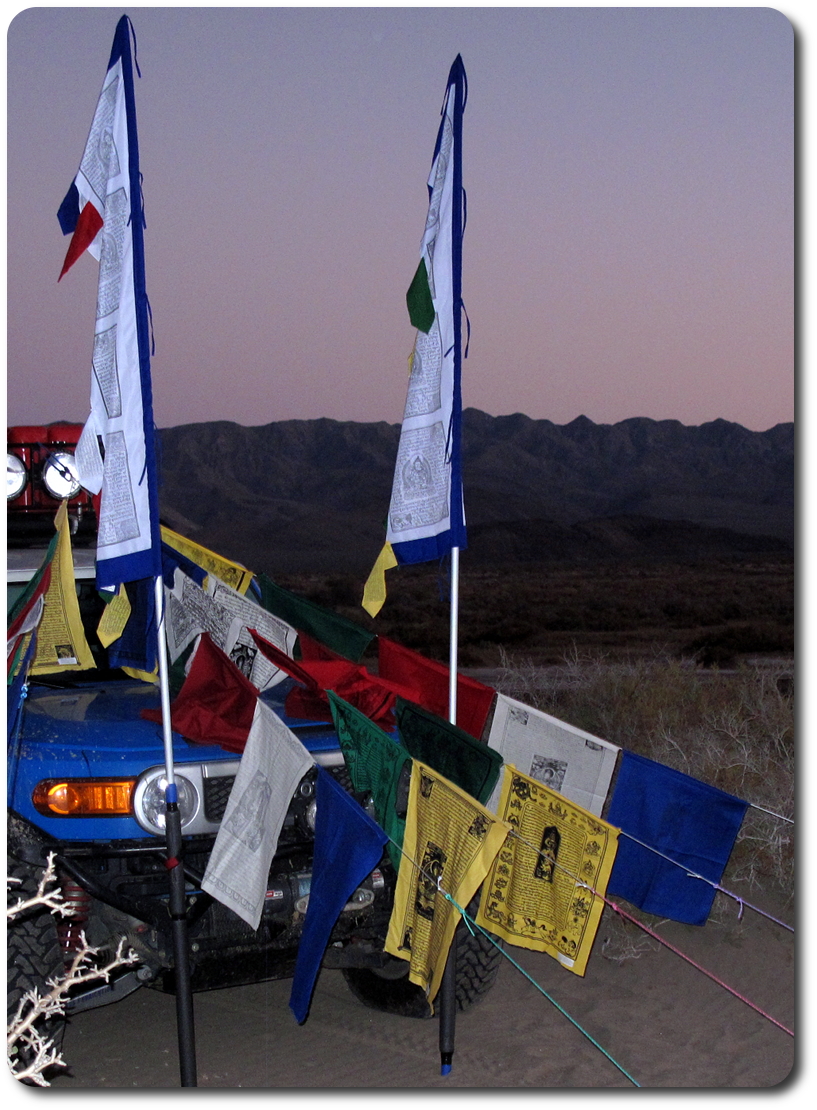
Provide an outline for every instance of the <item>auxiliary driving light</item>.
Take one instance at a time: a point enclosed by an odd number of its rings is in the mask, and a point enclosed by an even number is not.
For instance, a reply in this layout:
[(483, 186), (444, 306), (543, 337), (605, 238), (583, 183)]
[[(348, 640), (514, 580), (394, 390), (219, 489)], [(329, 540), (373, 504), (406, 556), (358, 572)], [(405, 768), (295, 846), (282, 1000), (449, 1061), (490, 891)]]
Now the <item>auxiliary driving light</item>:
[(54, 452), (48, 458), (43, 468), (42, 475), (43, 482), (49, 494), (56, 499), (63, 500), (70, 499), (78, 495), (82, 487), (79, 480), (77, 467), (74, 455), (68, 452)]
[(20, 496), (25, 488), (27, 481), (27, 472), (24, 462), (16, 455), (9, 452), (7, 455), (7, 500), (13, 500)]

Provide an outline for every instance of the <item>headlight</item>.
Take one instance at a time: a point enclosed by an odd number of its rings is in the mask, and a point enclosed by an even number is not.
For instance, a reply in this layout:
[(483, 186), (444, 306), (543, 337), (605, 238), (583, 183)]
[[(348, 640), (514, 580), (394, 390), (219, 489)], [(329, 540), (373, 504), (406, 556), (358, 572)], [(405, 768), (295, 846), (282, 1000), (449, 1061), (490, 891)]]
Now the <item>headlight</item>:
[(42, 475), (45, 486), (49, 494), (56, 499), (63, 500), (70, 499), (76, 496), (82, 488), (79, 480), (77, 467), (74, 455), (68, 452), (56, 452), (50, 455), (43, 468)]
[[(158, 767), (147, 772), (139, 778), (134, 791), (133, 801), (135, 818), (142, 828), (155, 835), (165, 835), (165, 791), (167, 780), (164, 768)], [(174, 777), (177, 789), (179, 811), (182, 829), (193, 821), (199, 811), (201, 805), (199, 793), (193, 783), (182, 775), (175, 773)]]
[(18, 498), (25, 488), (27, 481), (27, 474), (25, 465), (21, 459), (16, 455), (9, 453), (7, 455), (7, 500)]

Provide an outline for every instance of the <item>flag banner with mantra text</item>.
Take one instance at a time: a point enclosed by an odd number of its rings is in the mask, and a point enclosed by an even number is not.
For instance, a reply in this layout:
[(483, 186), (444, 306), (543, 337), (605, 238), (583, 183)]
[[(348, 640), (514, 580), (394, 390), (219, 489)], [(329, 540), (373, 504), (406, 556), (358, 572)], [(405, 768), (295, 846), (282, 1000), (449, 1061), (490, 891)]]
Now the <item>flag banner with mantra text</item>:
[(463, 64), (459, 54), (450, 71), (428, 184), (429, 206), (420, 252), (420, 262), (406, 297), (411, 323), (418, 328), (413, 357), (388, 517), (387, 538), (399, 563), (415, 563), (440, 558), (453, 547), (466, 547), (460, 456), (461, 292), (463, 209), (461, 151), (466, 82)]
[[(497, 694), (488, 740), (490, 747), (500, 753), (503, 760), (596, 815), (601, 816), (620, 749), (607, 741), (503, 694)], [(495, 812), (499, 804), (502, 782), (499, 781), (486, 805)]]
[(59, 209), (58, 218), (64, 234), (73, 234), (60, 278), (86, 250), (100, 262), (92, 359), (90, 413), (76, 449), (76, 462), (81, 483), (90, 493), (100, 494), (96, 579), (98, 588), (115, 592), (118, 584), (157, 577), (161, 572), (160, 536), (150, 361), (151, 342), (144, 262), (142, 180), (139, 166), (130, 21), (125, 15), (118, 22), (106, 75), (78, 172)]
[[(246, 594), (253, 577), (253, 572), (234, 561), (226, 558), (194, 542), (162, 525), (160, 530), (162, 543), (201, 569), (205, 574), (214, 576), (242, 595)], [(188, 570), (184, 568), (191, 577), (197, 577)], [(167, 586), (172, 586), (172, 582), (167, 582)]]
[(316, 807), (314, 853), (310, 890), (302, 935), (299, 945), (290, 998), (290, 1006), (298, 1022), (303, 1023), (306, 1019), (322, 959), (335, 923), (358, 886), (379, 865), (387, 835), (344, 789), (322, 768), (318, 766), (316, 778)]
[[(24, 657), (28, 656), (33, 633), (42, 619), (44, 608), (44, 598), (49, 588), (59, 535), (58, 531), (52, 539), (39, 567), (21, 594), (8, 610), (7, 619), (7, 678), (11, 683), (12, 677), (19, 674), (19, 669)], [(29, 666), (34, 653), (29, 658)]]
[(445, 896), (446, 892), (460, 907), (465, 908), (483, 881), (508, 835), (509, 827), (457, 786), (434, 771), (427, 765), (415, 760), (412, 769), (407, 819), (394, 905), (384, 949), (395, 957), (409, 960), (409, 979), (424, 989), (430, 1006), (438, 993), (452, 939), (460, 916), (456, 907)]
[(385, 572), (399, 564), (411, 564), (441, 559), (453, 550), (467, 546), (463, 497), (461, 460), (462, 268), (462, 243), (465, 219), (465, 197), (462, 182), (462, 123), (467, 94), (467, 79), (459, 54), (450, 69), (427, 187), (429, 203), (420, 250), (420, 260), (406, 296), (410, 322), (417, 328), (387, 520), (386, 541), (365, 584), (363, 606), (372, 617), (377, 615), (386, 598)]
[(499, 777), (502, 763), (500, 754), (474, 738), (468, 733), (433, 713), (398, 697), (396, 711), (398, 731), (401, 741), (412, 757), (428, 764), (485, 805)]
[[(240, 753), (244, 751), (255, 716), (258, 691), (229, 657), (214, 642), (207, 632), (201, 634), (192, 654), (188, 672), (178, 693), (171, 705), (171, 721), (173, 730), (184, 736), (187, 742), (220, 746), (226, 750)], [(162, 708), (142, 709), (142, 718), (162, 723)]]
[(268, 884), (269, 871), (290, 802), (302, 778), (315, 765), (312, 756), (293, 732), (287, 728), (270, 707), (257, 699), (253, 720), (223, 818), (201, 884), (202, 889), (234, 912), (254, 930), (259, 928)]
[(39, 622), (36, 653), (30, 669), (33, 676), (64, 671), (75, 671), (95, 668), (96, 664), (84, 631), (77, 596), (67, 502), (63, 500), (55, 516), (55, 528), (57, 532), (57, 541), (51, 564), (51, 571), (47, 589), (43, 596), (43, 612)]
[(749, 803), (674, 769), (625, 750), (607, 816), (621, 828), (622, 842), (610, 883), (610, 890), (648, 913), (693, 925), (705, 925), (716, 893)]
[[(449, 713), (450, 668), (446, 666), (381, 635), (378, 639), (378, 674), (380, 678), (404, 687), (403, 697), (447, 720)], [(487, 719), (494, 702), (495, 690), (466, 675), (457, 674), (457, 726), (477, 739), (481, 739)]]
[(335, 653), (358, 664), (374, 638), (374, 634), (315, 602), (295, 594), (278, 585), (262, 572), (258, 579), (262, 606), (271, 613), (295, 627), (299, 633), (305, 633)]
[(294, 661), (251, 629), (255, 641), (262, 653), (301, 685), (293, 687), (286, 697), (285, 708), (289, 717), (325, 721), (331, 718), (327, 691), (331, 689), (341, 698), (358, 709), (369, 719), (387, 729), (394, 726), (394, 705), (399, 693), (403, 688), (370, 674), (362, 664), (356, 664), (340, 657), (325, 659), (304, 659), (300, 662)]
[(476, 923), (514, 945), (548, 953), (566, 968), (583, 976), (604, 906), (603, 898), (617, 849), (618, 830), (537, 781), (506, 765), (498, 815), (514, 827), (486, 879)]

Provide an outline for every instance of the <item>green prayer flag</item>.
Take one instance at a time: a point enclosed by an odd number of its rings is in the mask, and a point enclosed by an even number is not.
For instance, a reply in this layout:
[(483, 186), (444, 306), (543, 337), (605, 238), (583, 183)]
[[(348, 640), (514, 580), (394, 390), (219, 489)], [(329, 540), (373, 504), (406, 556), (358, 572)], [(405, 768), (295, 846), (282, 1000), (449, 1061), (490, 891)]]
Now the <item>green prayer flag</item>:
[(399, 871), (406, 816), (411, 769), (411, 758), (406, 750), (362, 713), (331, 691), (327, 691), (333, 719), (354, 790), (358, 793), (370, 793), (377, 822), (389, 837), (388, 851), (395, 869)]
[(59, 536), (55, 531), (40, 565), (22, 592), (7, 611), (7, 629), (10, 629), (16, 618), (25, 610), (37, 593), (46, 570), (54, 557)]
[(406, 300), (411, 324), (427, 335), (433, 326), (435, 315), (435, 309), (429, 283), (425, 258), (422, 257), (406, 295)]
[(288, 623), (298, 631), (306, 634), (345, 658), (358, 663), (375, 635), (351, 621), (305, 598), (300, 597), (273, 582), (266, 574), (262, 573), (258, 579), (261, 592), (261, 604), (264, 609)]
[(486, 804), (497, 781), (503, 762), (501, 754), (475, 738), (460, 728), (429, 711), (398, 697), (395, 710), (399, 735), (404, 746), (413, 758), (428, 765), (481, 803)]

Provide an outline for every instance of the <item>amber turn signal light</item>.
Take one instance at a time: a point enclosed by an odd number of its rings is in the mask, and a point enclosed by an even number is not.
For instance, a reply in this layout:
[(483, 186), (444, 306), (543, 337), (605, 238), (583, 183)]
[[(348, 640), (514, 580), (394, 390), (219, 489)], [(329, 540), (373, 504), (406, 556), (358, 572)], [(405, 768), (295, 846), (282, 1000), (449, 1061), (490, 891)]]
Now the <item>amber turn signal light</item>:
[(49, 779), (40, 781), (33, 791), (32, 800), (35, 808), (43, 815), (65, 817), (98, 817), (130, 815), (132, 811), (132, 797), (136, 779), (81, 778), (77, 779)]

